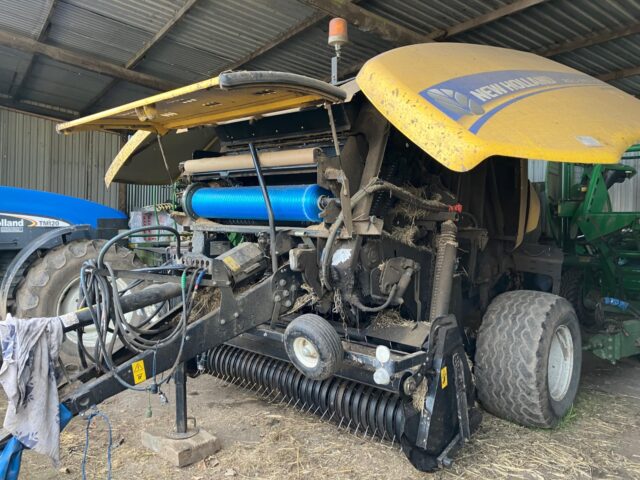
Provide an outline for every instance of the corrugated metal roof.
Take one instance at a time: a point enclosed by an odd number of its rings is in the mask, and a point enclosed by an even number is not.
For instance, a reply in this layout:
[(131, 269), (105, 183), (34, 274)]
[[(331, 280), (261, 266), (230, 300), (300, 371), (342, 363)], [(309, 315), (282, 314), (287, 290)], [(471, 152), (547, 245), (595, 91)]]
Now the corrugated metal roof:
[(313, 10), (295, 1), (287, 0), (200, 0), (168, 34), (168, 38), (180, 44), (213, 54), (229, 63), (246, 55), (313, 13)]
[[(135, 69), (179, 84), (187, 84), (212, 75), (269, 43), (318, 12), (296, 0), (198, 0), (147, 53)], [(58, 0), (55, 5), (44, 42), (122, 65), (128, 61), (170, 21), (186, 0)], [(640, 21), (640, 0), (549, 0), (453, 36), (450, 41), (478, 43), (535, 51), (598, 33), (635, 25)], [(68, 87), (68, 80), (78, 79), (79, 69), (37, 59), (31, 73), (39, 78), (27, 80), (21, 92), (22, 97), (84, 111), (107, 85), (115, 85), (100, 103), (109, 104), (118, 99), (132, 100), (150, 91), (124, 82), (105, 82), (102, 77), (84, 72), (78, 94), (73, 94)], [(425, 34), (450, 27), (511, 4), (515, 0), (360, 0), (359, 6), (413, 31)], [(322, 20), (239, 68), (283, 70), (324, 78), (328, 75), (332, 51), (326, 44), (327, 20)], [(554, 59), (593, 74), (599, 74), (640, 65), (640, 35), (631, 35), (558, 55)], [(50, 0), (0, 0), (0, 29), (36, 37), (47, 17)], [(351, 43), (343, 49), (342, 68), (347, 68), (394, 46), (371, 33), (366, 33), (352, 26), (350, 30)], [(0, 48), (0, 93), (5, 93), (19, 85), (31, 57)], [(611, 82), (632, 94), (640, 94), (640, 75)]]
[(20, 81), (22, 77), (25, 73), (28, 65), (31, 60), (31, 55), (4, 47), (0, 46), (0, 57), (3, 61), (0, 61), (0, 93), (5, 94), (9, 94), (12, 86), (16, 81)]
[[(334, 50), (327, 44), (327, 22), (322, 22), (295, 37), (283, 45), (273, 49), (245, 66), (248, 70), (265, 70), (290, 71), (294, 73), (303, 74), (318, 78), (326, 78), (330, 76), (331, 70), (331, 58), (334, 54)], [(340, 65), (344, 68), (360, 63), (375, 55), (393, 47), (389, 43), (374, 36), (353, 28), (349, 33), (350, 43), (342, 49), (342, 57)]]
[(50, 0), (31, 0), (27, 1), (17, 0), (0, 0), (0, 28), (9, 31), (26, 35), (33, 38), (37, 37), (48, 15)]
[(192, 83), (214, 75), (228, 64), (228, 60), (196, 48), (190, 47), (167, 38), (159, 42), (157, 46), (153, 48), (137, 68), (137, 70), (180, 83)]
[(153, 32), (134, 27), (120, 20), (116, 20), (74, 5), (61, 2), (54, 10), (51, 20), (51, 26), (48, 32), (47, 42), (51, 44), (80, 52), (93, 54), (117, 64), (124, 64), (153, 36)]
[(432, 0), (428, 1), (420, 0), (372, 0), (361, 6), (369, 10), (417, 32), (426, 33), (443, 29), (489, 12), (511, 2), (503, 0)]
[(99, 74), (74, 67), (43, 57), (37, 57), (34, 62), (32, 70), (24, 85), (23, 98), (52, 105), (56, 105), (77, 111), (81, 111), (94, 96), (110, 82), (110, 78)]

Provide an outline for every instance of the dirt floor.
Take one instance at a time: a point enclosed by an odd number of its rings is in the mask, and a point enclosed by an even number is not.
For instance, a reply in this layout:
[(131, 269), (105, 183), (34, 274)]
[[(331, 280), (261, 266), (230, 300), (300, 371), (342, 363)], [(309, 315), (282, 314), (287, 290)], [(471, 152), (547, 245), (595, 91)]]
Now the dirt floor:
[[(198, 480), (237, 478), (278, 479), (284, 478), (335, 479), (391, 478), (398, 479), (502, 478), (527, 479), (571, 479), (594, 478), (640, 479), (640, 361), (628, 360), (615, 367), (590, 357), (585, 364), (581, 391), (574, 409), (558, 429), (551, 431), (522, 428), (486, 414), (479, 432), (457, 458), (452, 468), (432, 475), (416, 472), (395, 445), (377, 442), (318, 419), (311, 414), (304, 414), (292, 408), (258, 398), (254, 394), (208, 376), (189, 381), (190, 415), (196, 416), (199, 426), (218, 436), (222, 442), (222, 450), (212, 457), (186, 468), (177, 469), (140, 445), (140, 431), (151, 426), (168, 428), (172, 425), (173, 394), (168, 388), (169, 405), (161, 405), (157, 397), (151, 398), (152, 418), (145, 417), (149, 400), (146, 394), (125, 392), (101, 405), (100, 409), (109, 416), (113, 427), (113, 443), (112, 462), (114, 479), (163, 479), (168, 478)], [(53, 468), (47, 459), (31, 452), (25, 453), (21, 478), (35, 479), (80, 478), (86, 419), (76, 417), (62, 434), (62, 464), (60, 469)], [(97, 420), (90, 430), (91, 445), (86, 477), (96, 479), (106, 479), (106, 430)]]

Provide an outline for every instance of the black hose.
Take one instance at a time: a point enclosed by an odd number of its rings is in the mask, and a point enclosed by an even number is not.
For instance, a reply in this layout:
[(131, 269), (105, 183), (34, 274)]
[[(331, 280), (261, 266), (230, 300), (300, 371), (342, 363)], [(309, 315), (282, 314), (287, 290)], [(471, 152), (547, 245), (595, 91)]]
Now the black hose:
[[(358, 191), (351, 197), (351, 206), (352, 210), (364, 199), (369, 195), (379, 191), (389, 191), (390, 194), (401, 200), (414, 203), (421, 208), (432, 211), (448, 211), (449, 206), (441, 202), (432, 200), (425, 200), (395, 185), (375, 177), (370, 183)], [(344, 217), (341, 211), (336, 220), (330, 228), (326, 243), (321, 260), (321, 280), (325, 288), (331, 289), (329, 269), (332, 248), (338, 233), (344, 221)]]
[(264, 179), (260, 165), (258, 154), (253, 143), (249, 143), (249, 148), (252, 158), (258, 181), (260, 186), (267, 210), (269, 224), (270, 238), (270, 253), (272, 266), (272, 270), (275, 274), (278, 268), (278, 263), (276, 249), (276, 233), (275, 220), (267, 188)]

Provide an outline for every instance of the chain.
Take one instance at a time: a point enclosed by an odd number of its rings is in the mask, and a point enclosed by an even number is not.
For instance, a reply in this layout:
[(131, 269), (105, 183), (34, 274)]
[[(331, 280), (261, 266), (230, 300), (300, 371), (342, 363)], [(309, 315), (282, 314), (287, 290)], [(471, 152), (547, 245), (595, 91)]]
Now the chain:
[(349, 339), (348, 332), (347, 317), (343, 305), (342, 296), (339, 289), (334, 290), (334, 303), (333, 312), (339, 314), (344, 330), (347, 340)]

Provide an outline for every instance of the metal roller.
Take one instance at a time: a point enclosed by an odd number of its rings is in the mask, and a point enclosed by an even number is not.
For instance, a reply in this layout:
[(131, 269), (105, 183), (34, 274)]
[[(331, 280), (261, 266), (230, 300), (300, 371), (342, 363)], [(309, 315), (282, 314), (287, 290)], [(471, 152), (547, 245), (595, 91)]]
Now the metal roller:
[(335, 377), (321, 381), (313, 380), (305, 376), (289, 363), (228, 345), (223, 345), (207, 352), (205, 365), (207, 373), (225, 380), (241, 382), (245, 388), (258, 388), (270, 395), (276, 393), (291, 404), (295, 404), (326, 419), (331, 419), (342, 425), (388, 440), (400, 439), (404, 430), (405, 418), (405, 408), (413, 408), (397, 395), (365, 385)]
[[(268, 220), (268, 213), (260, 187), (239, 187), (217, 188), (200, 187), (188, 189), (183, 198), (183, 208), (193, 217), (216, 219), (245, 220)], [(331, 196), (330, 192), (317, 185), (293, 185), (289, 186), (271, 186), (267, 188), (276, 221), (311, 222), (320, 222), (323, 200)]]

